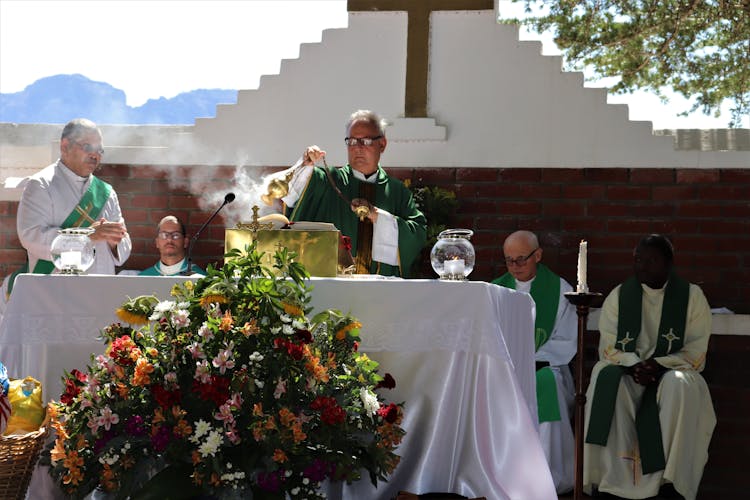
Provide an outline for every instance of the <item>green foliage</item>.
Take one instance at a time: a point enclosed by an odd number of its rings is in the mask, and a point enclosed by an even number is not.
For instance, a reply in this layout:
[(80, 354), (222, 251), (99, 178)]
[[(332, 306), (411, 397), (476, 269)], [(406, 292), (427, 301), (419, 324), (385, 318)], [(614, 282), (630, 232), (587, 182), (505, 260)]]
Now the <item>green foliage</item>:
[(459, 207), (459, 203), (454, 192), (450, 190), (436, 186), (427, 186), (413, 187), (409, 186), (414, 196), (416, 204), (424, 214), (427, 220), (427, 232), (426, 247), (431, 248), (437, 240), (437, 235), (448, 227), (449, 223)]
[(655, 0), (635, 1), (544, 1), (512, 0), (513, 4), (523, 2), (528, 18), (503, 21), (523, 23), (540, 33), (550, 31), (556, 44), (565, 55), (567, 68), (579, 70), (590, 66), (599, 76), (621, 78), (611, 91), (622, 94), (641, 89), (651, 91), (666, 101), (663, 90), (669, 88), (689, 99), (695, 98), (694, 107), (679, 114), (685, 115), (700, 108), (703, 113), (720, 117), (720, 107), (725, 101), (732, 102), (730, 127), (738, 127), (742, 117), (750, 114), (750, 0), (706, 1)]

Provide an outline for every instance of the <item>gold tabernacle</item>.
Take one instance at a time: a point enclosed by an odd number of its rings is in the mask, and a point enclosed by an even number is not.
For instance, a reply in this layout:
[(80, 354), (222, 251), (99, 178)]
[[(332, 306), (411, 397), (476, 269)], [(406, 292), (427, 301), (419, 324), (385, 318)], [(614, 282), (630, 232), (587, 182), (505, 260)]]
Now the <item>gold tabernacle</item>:
[(256, 240), (258, 250), (265, 253), (263, 257), (265, 264), (273, 270), (273, 255), (277, 249), (285, 247), (297, 253), (297, 261), (303, 264), (311, 276), (324, 277), (336, 277), (338, 260), (339, 230), (309, 230), (287, 229), (263, 229), (255, 231), (244, 229), (226, 229), (225, 234), (225, 247), (226, 251), (236, 248), (242, 249)]

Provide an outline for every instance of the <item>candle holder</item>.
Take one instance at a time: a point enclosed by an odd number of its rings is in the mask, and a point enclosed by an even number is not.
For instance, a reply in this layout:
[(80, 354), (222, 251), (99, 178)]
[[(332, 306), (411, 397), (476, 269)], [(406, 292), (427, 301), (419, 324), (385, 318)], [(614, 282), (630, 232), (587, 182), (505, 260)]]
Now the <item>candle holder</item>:
[(430, 257), (432, 268), (439, 276), (441, 280), (460, 281), (465, 281), (467, 277), (473, 270), (475, 262), (475, 250), (470, 241), (473, 231), (466, 229), (446, 229), (439, 234), (437, 241), (431, 251)]
[[(578, 292), (568, 292), (564, 294), (567, 300), (576, 307), (578, 319), (577, 346), (575, 384), (575, 425), (574, 432), (575, 438), (574, 475), (575, 479), (574, 488), (574, 500), (582, 500), (583, 474), (583, 445), (584, 423), (586, 397), (583, 388), (583, 363), (584, 349), (583, 340), (587, 327), (587, 323), (590, 307), (601, 300), (602, 293)], [(589, 288), (584, 284), (586, 291)]]

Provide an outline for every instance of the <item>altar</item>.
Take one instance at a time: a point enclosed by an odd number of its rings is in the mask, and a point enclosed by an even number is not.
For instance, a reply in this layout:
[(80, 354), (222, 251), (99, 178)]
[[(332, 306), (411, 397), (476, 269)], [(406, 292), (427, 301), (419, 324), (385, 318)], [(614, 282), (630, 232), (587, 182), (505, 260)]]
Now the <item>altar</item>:
[[(406, 401), (403, 426), (408, 433), (398, 451), (402, 462), (387, 482), (374, 489), (367, 479), (343, 488), (330, 488), (328, 498), (363, 499), (391, 499), (402, 489), (418, 493), (447, 492), (498, 499), (555, 499), (556, 495), (537, 434), (533, 334), (533, 302), (530, 296), (483, 282), (446, 282), (434, 280), (407, 280), (357, 276), (350, 278), (312, 278), (312, 306), (315, 311), (332, 308), (353, 314), (363, 323), (361, 349), (381, 364), (380, 372), (393, 374), (397, 387), (386, 395), (390, 401)], [(20, 275), (17, 280), (0, 329), (0, 358), (13, 377), (33, 376), (42, 382), (46, 399), (59, 399), (63, 371), (86, 368), (92, 353), (102, 354), (104, 345), (97, 340), (100, 329), (117, 320), (114, 311), (129, 297), (153, 294), (165, 301), (174, 283), (195, 278), (175, 277)], [(46, 492), (48, 498), (55, 498), (54, 492)], [(37, 474), (32, 481), (39, 487)]]

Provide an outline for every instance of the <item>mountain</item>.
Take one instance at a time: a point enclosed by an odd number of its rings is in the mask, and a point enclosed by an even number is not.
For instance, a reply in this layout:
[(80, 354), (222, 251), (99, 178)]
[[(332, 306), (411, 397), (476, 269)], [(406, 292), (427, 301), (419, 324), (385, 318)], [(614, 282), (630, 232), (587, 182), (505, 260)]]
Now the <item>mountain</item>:
[(215, 117), (217, 104), (235, 104), (237, 97), (237, 90), (211, 89), (201, 89), (183, 93), (171, 98), (151, 99), (138, 108), (126, 105), (126, 93), (106, 83), (93, 81), (80, 74), (51, 76), (39, 79), (20, 92), (12, 93), (0, 93), (0, 122), (19, 123), (44, 123), (63, 124), (76, 117), (85, 117), (99, 124), (153, 124), (192, 125), (197, 117)]

